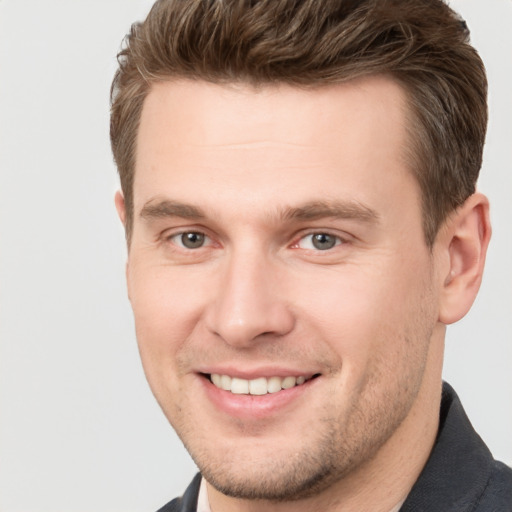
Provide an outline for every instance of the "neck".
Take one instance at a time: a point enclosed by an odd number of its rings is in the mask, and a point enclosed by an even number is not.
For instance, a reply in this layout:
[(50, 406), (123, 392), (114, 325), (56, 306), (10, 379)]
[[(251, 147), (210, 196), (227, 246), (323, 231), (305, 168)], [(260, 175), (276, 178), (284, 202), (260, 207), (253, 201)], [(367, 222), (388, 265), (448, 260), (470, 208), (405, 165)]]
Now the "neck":
[(375, 512), (393, 512), (399, 509), (420, 474), (428, 459), (437, 435), (439, 423), (439, 412), (442, 388), (442, 366), (444, 333), (438, 333), (438, 342), (432, 342), (425, 375), (417, 397), (408, 415), (396, 431), (372, 458), (319, 494), (308, 498), (291, 502), (275, 502), (243, 500), (226, 496), (215, 489), (206, 481), (211, 512), (256, 512), (262, 510), (274, 512), (304, 512), (312, 510), (322, 510), (328, 512), (359, 512), (363, 510), (371, 510)]

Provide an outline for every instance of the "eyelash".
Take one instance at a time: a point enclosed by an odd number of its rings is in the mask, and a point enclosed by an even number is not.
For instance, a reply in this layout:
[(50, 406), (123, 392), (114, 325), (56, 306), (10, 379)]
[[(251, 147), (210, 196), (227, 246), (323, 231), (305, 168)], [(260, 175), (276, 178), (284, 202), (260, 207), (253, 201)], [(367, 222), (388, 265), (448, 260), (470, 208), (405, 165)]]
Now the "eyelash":
[(301, 248), (299, 244), (309, 238), (311, 239), (311, 245), (315, 245), (313, 237), (318, 236), (323, 236), (328, 237), (334, 240), (334, 246), (323, 249), (316, 247), (302, 247), (302, 249), (309, 250), (317, 252), (327, 252), (331, 250), (335, 247), (339, 246), (347, 242), (345, 239), (339, 236), (327, 231), (315, 231), (302, 235), (292, 246), (292, 248)]
[(165, 237), (165, 241), (172, 243), (177, 246), (184, 250), (192, 250), (201, 248), (205, 247), (204, 245), (194, 248), (184, 246), (183, 243), (178, 243), (173, 240), (182, 238), (184, 235), (198, 235), (208, 241), (212, 242), (211, 238), (203, 232), (198, 230), (190, 230), (186, 231), (179, 231), (181, 232), (171, 234)]
[[(291, 246), (292, 249), (299, 249), (299, 248), (316, 252), (327, 252), (338, 246), (345, 244), (348, 240), (327, 231), (319, 231), (321, 230), (307, 233), (300, 236)], [(192, 251), (210, 246), (213, 241), (210, 237), (200, 230), (188, 230), (186, 231), (182, 231), (165, 236), (163, 241), (169, 242), (186, 251)], [(203, 244), (196, 247), (186, 247), (183, 243), (183, 235), (197, 235), (203, 238), (207, 245)], [(318, 236), (322, 236), (334, 238), (334, 246), (323, 249), (314, 246), (315, 245), (312, 237)], [(300, 247), (300, 243), (311, 237), (311, 245), (314, 247)], [(181, 240), (179, 242), (175, 240)]]

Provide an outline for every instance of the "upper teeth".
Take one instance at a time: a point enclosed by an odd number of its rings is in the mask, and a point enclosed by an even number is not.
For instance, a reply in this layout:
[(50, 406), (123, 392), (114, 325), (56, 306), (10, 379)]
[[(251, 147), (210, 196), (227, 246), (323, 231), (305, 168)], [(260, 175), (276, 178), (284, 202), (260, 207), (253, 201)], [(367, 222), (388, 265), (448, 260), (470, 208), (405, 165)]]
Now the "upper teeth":
[(235, 394), (240, 394), (263, 395), (269, 393), (273, 393), (302, 384), (306, 381), (306, 377), (302, 376), (297, 377), (289, 376), (282, 378), (277, 376), (268, 378), (262, 377), (250, 380), (243, 379), (226, 375), (211, 374), (211, 382), (217, 387), (224, 390), (230, 391)]

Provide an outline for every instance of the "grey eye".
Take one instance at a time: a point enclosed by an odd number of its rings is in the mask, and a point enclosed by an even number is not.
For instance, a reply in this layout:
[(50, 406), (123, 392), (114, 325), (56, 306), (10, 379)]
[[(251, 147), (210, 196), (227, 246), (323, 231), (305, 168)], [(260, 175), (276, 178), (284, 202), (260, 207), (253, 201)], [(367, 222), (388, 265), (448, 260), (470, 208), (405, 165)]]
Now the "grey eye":
[(204, 245), (206, 236), (202, 233), (196, 232), (187, 232), (179, 235), (179, 241), (183, 247), (190, 249), (200, 248)]
[(298, 246), (299, 248), (311, 250), (324, 251), (331, 249), (344, 242), (339, 237), (328, 233), (321, 232), (317, 232), (305, 236), (299, 241)]
[(318, 233), (311, 235), (312, 237), (311, 242), (314, 247), (319, 250), (327, 250), (332, 248), (336, 245), (338, 241), (337, 237), (324, 233)]

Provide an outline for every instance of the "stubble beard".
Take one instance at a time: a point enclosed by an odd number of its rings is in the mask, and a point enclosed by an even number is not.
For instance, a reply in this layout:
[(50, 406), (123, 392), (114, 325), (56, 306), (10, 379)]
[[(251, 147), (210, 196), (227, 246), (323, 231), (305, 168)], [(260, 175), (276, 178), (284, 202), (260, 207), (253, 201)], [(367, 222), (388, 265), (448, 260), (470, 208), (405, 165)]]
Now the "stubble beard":
[(421, 384), (421, 375), (415, 380), (405, 377), (408, 383), (397, 382), (391, 391), (395, 397), (381, 397), (375, 391), (377, 376), (366, 383), (365, 390), (343, 415), (336, 416), (325, 410), (323, 415), (313, 417), (310, 424), (305, 426), (304, 443), (289, 453), (282, 453), (267, 448), (266, 455), (255, 461), (254, 457), (244, 460), (236, 450), (220, 453), (214, 450), (195, 450), (199, 443), (184, 443), (206, 480), (222, 494), (235, 498), (249, 500), (264, 500), (277, 503), (305, 499), (319, 494), (357, 470), (363, 465), (371, 461), (382, 446), (393, 434), (410, 411)]

